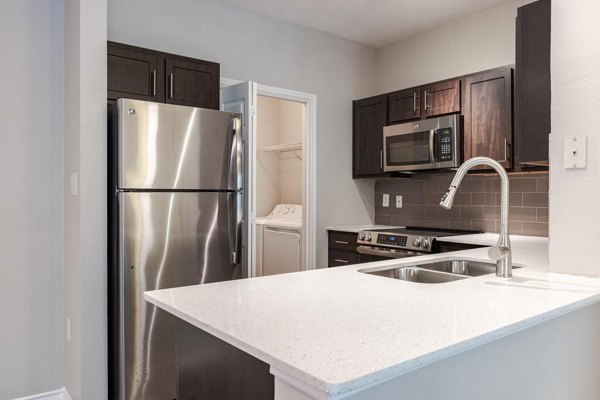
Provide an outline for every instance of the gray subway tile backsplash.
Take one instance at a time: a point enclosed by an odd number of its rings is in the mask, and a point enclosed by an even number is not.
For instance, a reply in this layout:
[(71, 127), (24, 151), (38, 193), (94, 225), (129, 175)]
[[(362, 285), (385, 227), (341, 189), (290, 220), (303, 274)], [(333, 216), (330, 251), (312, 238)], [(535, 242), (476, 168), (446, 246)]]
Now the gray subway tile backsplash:
[[(434, 174), (418, 174), (409, 179), (383, 179), (375, 182), (375, 223), (392, 225), (477, 230), (487, 232), (498, 232), (500, 227), (500, 181), (496, 175), (469, 175), (465, 177), (456, 195), (453, 208), (447, 211), (439, 207), (439, 201), (447, 189), (454, 175), (453, 173), (436, 173)], [(533, 173), (531, 174), (511, 174), (509, 202), (510, 208), (510, 232), (514, 234), (537, 236), (548, 236), (548, 173)], [(382, 207), (382, 196), (385, 192), (390, 194), (390, 207)], [(403, 208), (399, 209), (395, 208), (395, 195), (403, 195)]]

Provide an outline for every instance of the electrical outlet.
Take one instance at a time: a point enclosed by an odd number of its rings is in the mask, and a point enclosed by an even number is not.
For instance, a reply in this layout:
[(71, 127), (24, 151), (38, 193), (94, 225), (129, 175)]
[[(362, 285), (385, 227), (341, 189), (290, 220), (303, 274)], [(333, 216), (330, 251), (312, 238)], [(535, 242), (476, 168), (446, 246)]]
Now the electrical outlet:
[(389, 207), (389, 194), (383, 194), (382, 202), (383, 207)]
[(67, 342), (71, 343), (71, 322), (69, 318), (66, 318), (66, 338)]
[(396, 208), (402, 208), (403, 204), (402, 197), (402, 195), (397, 195), (396, 198)]

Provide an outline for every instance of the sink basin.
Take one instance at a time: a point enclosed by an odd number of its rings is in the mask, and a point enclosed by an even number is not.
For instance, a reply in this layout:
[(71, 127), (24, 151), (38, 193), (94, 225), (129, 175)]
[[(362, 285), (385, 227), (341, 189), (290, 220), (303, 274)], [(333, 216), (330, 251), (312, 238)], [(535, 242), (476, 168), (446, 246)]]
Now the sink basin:
[(449, 282), (468, 278), (467, 276), (463, 275), (449, 273), (414, 267), (407, 266), (405, 267), (396, 267), (388, 269), (376, 271), (360, 270), (358, 271), (364, 273), (412, 282), (433, 284)]
[[(410, 265), (400, 266), (392, 266), (386, 269), (376, 270), (372, 268), (359, 270), (358, 272), (401, 280), (420, 283), (443, 283), (485, 275), (495, 274), (496, 270), (496, 264), (486, 262), (461, 259), (446, 259), (437, 261), (427, 261)], [(521, 268), (513, 265), (513, 269)]]
[[(457, 259), (453, 260), (448, 260), (418, 264), (414, 266), (416, 267), (434, 271), (438, 271), (447, 273), (463, 275), (464, 276), (475, 277), (483, 275), (494, 274), (496, 273), (496, 264), (477, 261), (473, 261), (461, 259)], [(520, 268), (513, 265), (513, 269)]]

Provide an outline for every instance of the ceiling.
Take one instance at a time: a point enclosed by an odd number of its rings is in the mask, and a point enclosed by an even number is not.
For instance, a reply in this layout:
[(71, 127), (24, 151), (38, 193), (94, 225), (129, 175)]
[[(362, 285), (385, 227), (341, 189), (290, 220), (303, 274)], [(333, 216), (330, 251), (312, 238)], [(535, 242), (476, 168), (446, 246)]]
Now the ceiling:
[(445, 23), (486, 10), (507, 2), (507, 0), (225, 0), (226, 2), (276, 18), (372, 47), (378, 47)]

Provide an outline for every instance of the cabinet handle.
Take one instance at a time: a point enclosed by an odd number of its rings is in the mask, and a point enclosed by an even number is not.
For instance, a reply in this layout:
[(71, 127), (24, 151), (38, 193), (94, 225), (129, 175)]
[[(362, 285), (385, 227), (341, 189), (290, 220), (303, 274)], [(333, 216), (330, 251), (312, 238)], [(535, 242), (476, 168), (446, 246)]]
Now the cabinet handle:
[(507, 138), (504, 138), (504, 159), (502, 160), (497, 161), (501, 163), (504, 162), (508, 162), (508, 145)]
[(158, 71), (154, 70), (152, 72), (152, 96), (156, 96), (156, 89), (157, 91), (156, 82), (156, 76), (157, 72)]
[(171, 100), (173, 97), (173, 88), (174, 84), (173, 77), (173, 73), (170, 73), (169, 78), (169, 83), (170, 93), (169, 93)]
[(350, 243), (346, 241), (335, 240), (335, 243), (340, 244), (346, 244), (346, 245)]
[(424, 110), (426, 114), (429, 107), (430, 108), (427, 103), (427, 99), (430, 94), (429, 94), (426, 89), (424, 92)]
[(384, 168), (383, 161), (383, 150), (381, 150), (380, 153), (380, 164), (382, 170)]
[(344, 263), (348, 263), (348, 261), (346, 260), (338, 259), (334, 259), (335, 262)]
[(416, 113), (419, 108), (419, 106), (417, 106), (417, 97), (418, 99), (417, 93), (415, 90), (413, 93), (413, 111), (416, 115)]

